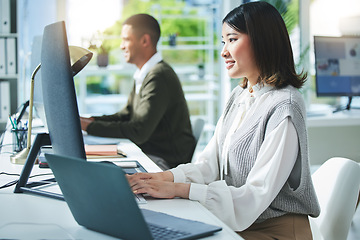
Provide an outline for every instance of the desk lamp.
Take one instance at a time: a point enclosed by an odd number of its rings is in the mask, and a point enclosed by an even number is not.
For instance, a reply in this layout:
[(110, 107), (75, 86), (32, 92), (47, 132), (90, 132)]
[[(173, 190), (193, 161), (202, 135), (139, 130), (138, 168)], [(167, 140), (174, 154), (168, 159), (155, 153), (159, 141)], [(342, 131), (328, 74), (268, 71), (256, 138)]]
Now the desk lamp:
[[(29, 104), (29, 117), (28, 128), (27, 143), (27, 147), (18, 153), (14, 154), (10, 157), (12, 163), (19, 164), (24, 164), (26, 160), (30, 150), (31, 146), (31, 134), (32, 128), (33, 108), (34, 86), (35, 77), (37, 73), (41, 67), (41, 62), (35, 69), (32, 74), (31, 79), (30, 97)], [(71, 64), (71, 68), (74, 76), (79, 72), (85, 67), (92, 57), (93, 53), (83, 48), (75, 46), (69, 46), (69, 52)]]

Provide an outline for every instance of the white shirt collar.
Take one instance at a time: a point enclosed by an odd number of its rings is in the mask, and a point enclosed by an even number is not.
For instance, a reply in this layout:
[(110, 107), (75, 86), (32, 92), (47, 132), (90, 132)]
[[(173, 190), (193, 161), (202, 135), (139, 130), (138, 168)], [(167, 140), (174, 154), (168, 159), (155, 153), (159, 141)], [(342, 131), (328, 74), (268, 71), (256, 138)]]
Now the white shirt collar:
[(134, 74), (133, 77), (135, 79), (136, 87), (136, 93), (138, 93), (146, 76), (149, 72), (158, 62), (162, 61), (162, 57), (160, 53), (158, 52), (157, 52), (145, 63), (141, 69), (137, 69)]
[(273, 89), (274, 87), (265, 83), (264, 84), (260, 83), (258, 83), (252, 87), (253, 91), (252, 95), (256, 98), (261, 96), (263, 94)]

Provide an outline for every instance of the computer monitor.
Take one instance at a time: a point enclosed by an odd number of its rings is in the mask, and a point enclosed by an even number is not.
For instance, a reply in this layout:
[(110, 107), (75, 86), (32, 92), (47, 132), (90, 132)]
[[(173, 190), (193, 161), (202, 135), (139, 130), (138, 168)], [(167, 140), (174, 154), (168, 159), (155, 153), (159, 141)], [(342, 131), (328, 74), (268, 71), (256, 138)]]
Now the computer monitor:
[[(38, 102), (43, 103), (46, 121), (49, 133), (38, 133), (34, 140), (28, 155), (24, 166), (13, 193), (28, 192), (58, 199), (63, 199), (63, 195), (56, 193), (40, 189), (39, 187), (54, 182), (54, 178), (39, 182), (28, 182), (29, 177), (37, 156), (41, 147), (47, 145), (51, 145), (54, 153), (60, 155), (80, 158), (86, 161), (86, 157), (82, 132), (81, 128), (73, 77), (74, 72), (71, 65), (65, 25), (64, 21), (45, 26), (41, 47), (41, 67), (40, 69), (41, 77), (40, 81), (42, 98)], [(79, 67), (75, 63), (73, 67)]]
[(42, 94), (47, 124), (53, 151), (56, 154), (81, 158), (85, 160), (86, 158), (78, 108), (76, 95), (73, 78), (73, 72), (71, 66), (65, 24), (63, 21), (48, 25), (44, 29), (41, 52), (41, 76)]
[(345, 96), (349, 97), (349, 102), (346, 109), (350, 109), (352, 97), (356, 96), (360, 96), (360, 36), (348, 36), (338, 37), (318, 36), (314, 36), (315, 63), (316, 69), (316, 90), (317, 96)]

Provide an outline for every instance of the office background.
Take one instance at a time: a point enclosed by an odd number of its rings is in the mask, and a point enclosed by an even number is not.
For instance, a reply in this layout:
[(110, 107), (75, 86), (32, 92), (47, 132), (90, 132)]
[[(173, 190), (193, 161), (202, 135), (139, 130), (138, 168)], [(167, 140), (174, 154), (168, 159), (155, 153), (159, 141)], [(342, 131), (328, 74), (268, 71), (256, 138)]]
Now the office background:
[[(228, 95), (233, 87), (238, 83), (239, 79), (229, 79), (220, 56), (221, 44), (221, 20), (226, 13), (246, 0), (94, 0), (0, 0), (1, 23), (0, 28), (0, 132), (4, 131), (9, 114), (13, 114), (29, 99), (30, 89), (30, 79), (35, 63), (31, 62), (34, 39), (42, 33), (45, 26), (56, 21), (65, 20), (68, 33), (69, 44), (91, 49), (96, 54), (91, 63), (75, 78), (80, 114), (85, 115), (114, 113), (125, 103), (132, 84), (131, 76), (135, 70), (133, 66), (124, 63), (119, 45), (121, 20), (127, 16), (141, 11), (153, 14), (161, 24), (163, 33), (159, 47), (164, 57), (175, 69), (181, 80), (189, 106), (192, 120), (203, 118), (206, 124), (200, 139), (200, 151), (210, 138)], [(313, 35), (327, 36), (360, 35), (360, 0), (268, 0), (285, 7), (283, 13), (292, 16), (287, 20), (296, 62), (299, 70), (303, 69), (309, 73), (307, 84), (302, 90), (309, 111), (308, 126), (311, 164), (316, 167), (332, 157), (347, 157), (360, 163), (360, 111), (355, 109), (349, 112), (331, 113), (333, 107), (346, 104), (347, 97), (317, 97), (315, 90), (315, 77)], [(360, 225), (360, 214), (357, 210), (348, 239), (359, 239)], [(97, 55), (109, 51), (108, 63), (104, 65), (97, 61)], [(359, 97), (354, 97), (352, 107), (360, 107)]]
[[(204, 146), (212, 135), (216, 123), (222, 111), (225, 102), (232, 88), (238, 83), (239, 79), (229, 79), (220, 56), (221, 46), (221, 20), (226, 13), (246, 0), (104, 0), (100, 3), (94, 0), (1, 0), (2, 6), (9, 6), (10, 12), (5, 12), (6, 7), (2, 7), (2, 16), (7, 16), (12, 20), (8, 29), (3, 27), (0, 32), (0, 48), (5, 41), (7, 49), (6, 61), (13, 61), (10, 56), (16, 57), (16, 68), (6, 73), (0, 71), (1, 108), (0, 131), (3, 131), (8, 115), (16, 112), (21, 105), (29, 99), (31, 68), (38, 63), (31, 63), (33, 45), (37, 36), (41, 35), (45, 25), (64, 19), (68, 30), (69, 44), (87, 48), (94, 52), (95, 56), (89, 65), (75, 78), (80, 114), (87, 115), (109, 114), (119, 110), (125, 102), (132, 85), (132, 75), (135, 70), (134, 66), (124, 63), (120, 47), (120, 37), (121, 21), (130, 15), (139, 12), (146, 12), (156, 16), (162, 27), (162, 36), (158, 48), (166, 59), (175, 69), (181, 80), (189, 107), (192, 121), (198, 118), (204, 119), (206, 124), (200, 139), (200, 145)], [(341, 156), (360, 161), (360, 154), (357, 149), (360, 143), (360, 121), (357, 114), (341, 113), (337, 115), (328, 114), (334, 106), (346, 104), (347, 99), (343, 97), (316, 97), (313, 38), (314, 35), (337, 36), (344, 34), (360, 34), (360, 30), (356, 23), (360, 21), (360, 2), (356, 0), (343, 0), (340, 5), (336, 0), (268, 0), (282, 11), (290, 34), (295, 58), (299, 71), (303, 69), (309, 73), (307, 84), (302, 90), (309, 112), (323, 115), (309, 119), (310, 153), (312, 164), (320, 164), (332, 156)], [(102, 67), (99, 59), (104, 53), (108, 53), (107, 65)], [(355, 97), (351, 106), (360, 106), (359, 97)], [(16, 47), (10, 51), (11, 41), (16, 42)]]

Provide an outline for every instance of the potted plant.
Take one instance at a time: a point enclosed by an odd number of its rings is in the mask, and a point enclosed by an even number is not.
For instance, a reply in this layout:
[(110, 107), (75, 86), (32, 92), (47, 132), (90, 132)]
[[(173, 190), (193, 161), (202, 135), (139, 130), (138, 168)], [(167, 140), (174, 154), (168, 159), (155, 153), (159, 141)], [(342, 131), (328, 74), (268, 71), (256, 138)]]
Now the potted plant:
[(109, 49), (108, 49), (102, 45), (98, 48), (97, 61), (97, 65), (100, 67), (104, 67), (108, 66), (109, 62)]
[(97, 65), (100, 67), (104, 67), (108, 66), (109, 62), (109, 52), (112, 50), (110, 42), (102, 37), (98, 36), (100, 37), (93, 37), (90, 41), (90, 43), (89, 50), (97, 53), (97, 58), (96, 56), (97, 61)]

